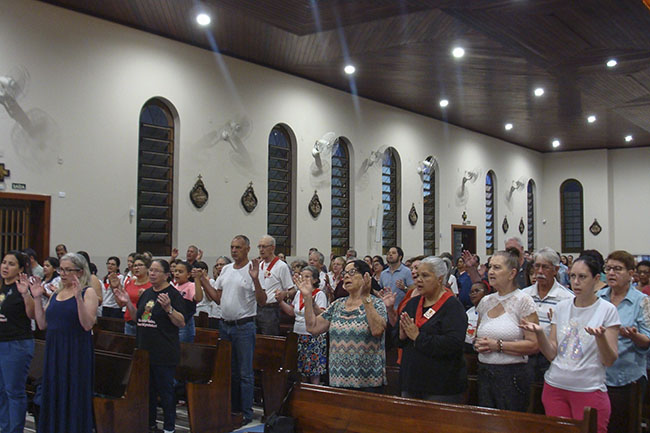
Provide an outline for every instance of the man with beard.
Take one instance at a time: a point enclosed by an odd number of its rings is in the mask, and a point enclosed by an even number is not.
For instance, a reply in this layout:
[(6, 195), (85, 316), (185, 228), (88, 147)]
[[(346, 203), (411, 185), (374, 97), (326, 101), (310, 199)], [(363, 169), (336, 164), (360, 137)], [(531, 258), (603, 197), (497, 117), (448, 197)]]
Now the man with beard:
[(404, 254), (400, 247), (394, 246), (389, 249), (386, 258), (387, 262), (389, 266), (381, 273), (379, 284), (382, 289), (389, 288), (395, 295), (395, 301), (394, 305), (399, 305), (403, 298), (405, 297), (406, 291), (414, 286), (414, 281), (410, 270), (402, 262)]
[[(533, 258), (534, 262), (533, 266), (536, 278), (536, 283), (524, 289), (523, 292), (531, 296), (535, 302), (540, 325), (548, 337), (550, 329), (552, 314), (552, 310), (558, 302), (567, 299), (572, 299), (574, 295), (571, 291), (560, 284), (556, 279), (559, 268), (560, 258), (556, 252), (551, 248), (545, 247), (534, 253)], [(529, 364), (534, 370), (534, 380), (537, 382), (543, 382), (543, 377), (550, 364), (541, 352), (537, 354), (529, 356)]]

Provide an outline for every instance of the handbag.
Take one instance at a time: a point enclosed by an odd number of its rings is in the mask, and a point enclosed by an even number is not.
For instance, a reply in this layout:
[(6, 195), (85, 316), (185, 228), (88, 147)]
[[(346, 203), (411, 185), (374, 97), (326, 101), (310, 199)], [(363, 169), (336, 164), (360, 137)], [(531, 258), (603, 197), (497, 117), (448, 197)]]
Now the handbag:
[(269, 417), (266, 421), (264, 425), (264, 433), (295, 433), (295, 419), (291, 417), (279, 415), (274, 412)]

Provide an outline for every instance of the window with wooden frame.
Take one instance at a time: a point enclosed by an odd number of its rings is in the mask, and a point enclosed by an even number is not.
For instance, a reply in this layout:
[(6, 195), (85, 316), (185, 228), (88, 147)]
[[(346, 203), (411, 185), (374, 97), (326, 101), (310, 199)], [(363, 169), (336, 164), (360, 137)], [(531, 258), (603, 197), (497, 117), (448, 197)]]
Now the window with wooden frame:
[(574, 179), (568, 179), (562, 183), (560, 187), (561, 213), (561, 231), (562, 251), (568, 253), (579, 253), (584, 249), (583, 202), (583, 188), (580, 182)]
[(136, 249), (140, 252), (149, 251), (154, 255), (171, 255), (173, 212), (174, 133), (174, 117), (169, 107), (162, 101), (158, 99), (150, 99), (143, 107), (140, 114), (139, 147), (138, 155), (137, 210), (137, 219), (136, 230), (137, 236)]
[(343, 138), (339, 138), (334, 145), (332, 152), (331, 187), (331, 252), (338, 256), (345, 256), (350, 244), (350, 163), (348, 147), (346, 142)]
[(382, 202), (383, 208), (382, 231), (382, 248), (383, 254), (387, 254), (389, 249), (397, 245), (398, 221), (398, 202), (399, 186), (397, 160), (394, 149), (390, 148), (385, 151), (382, 166)]
[(272, 130), (269, 136), (268, 159), (268, 188), (267, 233), (276, 239), (276, 253), (282, 253), (287, 256), (291, 254), (291, 220), (292, 198), (292, 145), (290, 136), (286, 128), (281, 125), (276, 125)]

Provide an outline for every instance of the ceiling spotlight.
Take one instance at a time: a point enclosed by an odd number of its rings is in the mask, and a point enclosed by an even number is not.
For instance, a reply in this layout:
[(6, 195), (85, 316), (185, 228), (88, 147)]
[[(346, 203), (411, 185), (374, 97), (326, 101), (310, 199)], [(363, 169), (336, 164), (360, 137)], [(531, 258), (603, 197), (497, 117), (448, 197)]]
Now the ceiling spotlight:
[(211, 18), (208, 14), (204, 13), (200, 13), (196, 16), (196, 20), (198, 24), (202, 26), (206, 26), (210, 24), (211, 22)]
[(633, 137), (632, 135), (628, 135), (625, 137), (625, 141), (628, 142), (629, 142), (633, 141)]
[(553, 149), (554, 148), (555, 148), (559, 147), (561, 143), (560, 142), (558, 139), (554, 139), (552, 142)]
[(344, 71), (346, 74), (350, 75), (354, 74), (356, 70), (355, 66), (354, 66), (350, 64), (345, 66)]
[(452, 53), (453, 57), (458, 58), (462, 58), (465, 54), (465, 50), (461, 47), (455, 47), (454, 49), (453, 47)]
[(594, 123), (596, 120), (596, 116), (594, 115), (590, 115), (587, 117), (587, 121), (590, 123)]
[(617, 60), (615, 59), (609, 59), (606, 64), (608, 66), (606, 67), (612, 68), (616, 66), (617, 66)]
[(540, 87), (541, 88), (536, 88), (534, 91), (534, 95), (538, 97), (542, 96), (544, 93), (544, 89)]
[(449, 105), (449, 101), (446, 99), (441, 99), (439, 103), (440, 107), (444, 108), (448, 106)]
[(505, 130), (509, 131), (509, 130), (513, 129), (513, 124), (511, 123), (506, 123), (504, 127), (505, 129)]

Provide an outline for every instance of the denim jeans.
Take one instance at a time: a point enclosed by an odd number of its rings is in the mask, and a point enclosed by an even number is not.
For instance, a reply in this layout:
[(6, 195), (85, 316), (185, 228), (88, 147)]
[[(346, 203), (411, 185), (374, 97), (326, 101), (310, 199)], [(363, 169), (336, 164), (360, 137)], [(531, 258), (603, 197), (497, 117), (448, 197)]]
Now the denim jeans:
[(532, 371), (526, 363), (510, 364), (501, 365), (497, 364), (489, 364), (479, 363), (478, 370), (478, 394), (479, 406), (488, 407), (499, 409), (524, 412), (528, 409), (530, 389), (532, 381)]
[(195, 330), (195, 323), (193, 315), (186, 321), (186, 325), (179, 329), (179, 339), (181, 343), (193, 343), (194, 341), (196, 331)]
[(29, 339), (0, 342), (0, 430), (4, 433), (22, 433), (24, 428), (27, 405), (25, 386), (30, 364), (34, 353), (34, 339)]
[(229, 325), (221, 321), (220, 336), (223, 340), (231, 342), (232, 348), (231, 367), (232, 371), (231, 386), (232, 410), (235, 412), (243, 412), (244, 419), (250, 420), (254, 417), (252, 408), (253, 404), (254, 384), (253, 359), (255, 347), (255, 332), (256, 328), (254, 320), (241, 325)]
[(176, 366), (158, 365), (150, 365), (149, 405), (149, 427), (156, 426), (157, 404), (157, 397), (160, 397), (160, 404), (163, 410), (164, 416), (164, 430), (170, 431), (174, 431), (175, 427), (176, 410), (173, 384)]
[(124, 333), (125, 335), (136, 336), (137, 326), (128, 322), (125, 322), (124, 329)]

